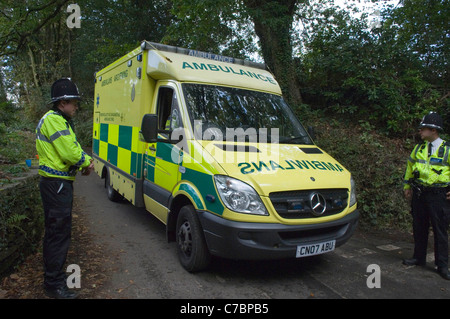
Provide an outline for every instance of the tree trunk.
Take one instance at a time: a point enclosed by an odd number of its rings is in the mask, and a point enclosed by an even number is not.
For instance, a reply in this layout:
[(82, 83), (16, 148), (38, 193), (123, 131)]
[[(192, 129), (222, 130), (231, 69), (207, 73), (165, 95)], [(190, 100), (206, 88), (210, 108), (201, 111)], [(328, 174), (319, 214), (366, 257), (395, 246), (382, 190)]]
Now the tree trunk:
[(290, 104), (294, 106), (300, 104), (302, 101), (299, 85), (295, 73), (295, 68), (292, 55), (292, 48), (291, 37), (293, 17), (297, 7), (298, 0), (244, 0), (254, 24), (256, 34), (258, 35), (264, 60), (270, 69), (274, 74), (282, 89), (284, 95)]
[(39, 88), (40, 86), (37, 71), (34, 54), (29, 44), (28, 47), (28, 54), (29, 56), (31, 69), (33, 77), (33, 81), (36, 88)]

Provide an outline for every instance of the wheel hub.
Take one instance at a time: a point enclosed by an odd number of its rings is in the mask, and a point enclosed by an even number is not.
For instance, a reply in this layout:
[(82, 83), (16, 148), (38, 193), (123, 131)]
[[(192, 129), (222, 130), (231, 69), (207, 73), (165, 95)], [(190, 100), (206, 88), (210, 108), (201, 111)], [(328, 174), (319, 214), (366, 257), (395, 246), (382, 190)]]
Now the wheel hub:
[(178, 234), (178, 244), (183, 253), (187, 255), (190, 255), (192, 250), (192, 237), (191, 228), (190, 224), (186, 221), (180, 226)]

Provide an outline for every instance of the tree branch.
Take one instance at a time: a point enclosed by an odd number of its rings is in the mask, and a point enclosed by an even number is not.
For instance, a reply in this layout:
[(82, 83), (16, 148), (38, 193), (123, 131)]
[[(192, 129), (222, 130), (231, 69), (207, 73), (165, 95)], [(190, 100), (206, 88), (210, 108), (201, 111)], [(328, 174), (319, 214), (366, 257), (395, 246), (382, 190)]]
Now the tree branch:
[[(68, 0), (53, 0), (39, 7), (29, 8), (26, 13), (26, 14), (19, 18), (17, 22), (10, 28), (10, 32), (0, 38), (1, 43), (0, 46), (0, 57), (15, 54), (19, 51), (26, 45), (28, 38), (38, 32), (61, 12), (62, 7), (70, 1)], [(52, 6), (56, 7), (50, 14), (39, 20), (38, 24), (34, 28), (23, 33), (20, 31), (21, 27), (29, 18), (31, 13), (42, 11)], [(10, 17), (2, 11), (2, 15), (10, 21), (14, 21), (13, 17)]]

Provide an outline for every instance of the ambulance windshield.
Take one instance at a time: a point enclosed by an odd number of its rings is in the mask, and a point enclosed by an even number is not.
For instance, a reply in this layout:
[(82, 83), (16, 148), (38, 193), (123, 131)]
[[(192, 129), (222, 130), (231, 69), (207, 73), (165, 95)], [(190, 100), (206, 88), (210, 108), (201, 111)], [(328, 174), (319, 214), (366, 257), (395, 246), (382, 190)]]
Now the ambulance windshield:
[(184, 83), (183, 90), (190, 118), (196, 139), (211, 140), (229, 140), (262, 142), (298, 144), (313, 144), (309, 136), (292, 111), (281, 96), (262, 92), (226, 87)]

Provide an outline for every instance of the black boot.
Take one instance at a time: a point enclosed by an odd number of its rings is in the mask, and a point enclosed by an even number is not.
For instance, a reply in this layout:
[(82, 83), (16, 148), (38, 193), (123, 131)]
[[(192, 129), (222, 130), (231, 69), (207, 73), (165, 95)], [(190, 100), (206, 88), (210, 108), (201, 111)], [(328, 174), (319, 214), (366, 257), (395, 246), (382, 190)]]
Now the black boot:
[(450, 280), (450, 274), (447, 267), (438, 267), (437, 270), (438, 274), (443, 278), (447, 280)]
[(403, 262), (404, 265), (411, 266), (417, 265), (421, 266), (425, 266), (426, 264), (425, 260), (422, 260), (424, 261), (414, 258), (410, 258), (412, 259), (404, 259)]
[(75, 292), (70, 290), (65, 285), (59, 288), (45, 288), (45, 293), (48, 297), (58, 299), (74, 299), (78, 297), (78, 293)]

